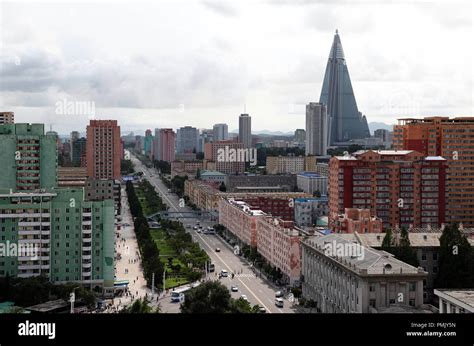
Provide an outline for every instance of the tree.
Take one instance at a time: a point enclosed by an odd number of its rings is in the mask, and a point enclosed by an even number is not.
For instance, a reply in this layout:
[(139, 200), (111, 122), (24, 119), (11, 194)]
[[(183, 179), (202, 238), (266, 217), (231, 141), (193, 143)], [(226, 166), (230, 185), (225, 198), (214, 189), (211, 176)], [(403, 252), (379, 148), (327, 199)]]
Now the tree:
[(197, 287), (190, 290), (186, 295), (185, 301), (181, 305), (181, 313), (223, 313), (230, 312), (231, 308), (231, 296), (229, 291), (221, 282), (210, 281), (202, 284)]
[(400, 234), (400, 238), (397, 246), (395, 252), (396, 257), (400, 260), (405, 262), (413, 266), (417, 267), (419, 266), (419, 262), (416, 254), (416, 250), (412, 248), (410, 243), (408, 231), (404, 228), (402, 228)]
[(196, 177), (194, 178), (199, 179), (200, 179), (201, 175), (200, 169), (198, 168), (196, 172)]
[(134, 301), (132, 305), (123, 308), (120, 312), (121, 313), (133, 313), (137, 314), (152, 313), (158, 313), (159, 309), (154, 310), (149, 304), (147, 300), (145, 299), (138, 299)]
[(224, 192), (226, 192), (227, 189), (225, 184), (222, 182), (219, 187), (219, 191)]
[(474, 287), (474, 252), (466, 237), (459, 229), (458, 224), (453, 224), (444, 228), (440, 241), (439, 265), (439, 269), (435, 284), (435, 288), (470, 288)]
[(393, 246), (393, 239), (392, 230), (390, 229), (388, 229), (384, 238), (381, 245), (382, 250), (389, 252)]

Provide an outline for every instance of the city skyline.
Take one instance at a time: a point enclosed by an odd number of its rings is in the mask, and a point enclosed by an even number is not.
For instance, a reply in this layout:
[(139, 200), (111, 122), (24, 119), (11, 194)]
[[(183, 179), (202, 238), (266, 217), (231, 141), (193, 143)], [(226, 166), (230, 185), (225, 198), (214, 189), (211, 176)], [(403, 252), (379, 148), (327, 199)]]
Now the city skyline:
[[(149, 127), (172, 128), (188, 125), (200, 128), (211, 128), (214, 123), (227, 123), (232, 130), (238, 127), (238, 116), (245, 109), (252, 115), (255, 131), (283, 131), (304, 127), (305, 104), (318, 101), (329, 50), (336, 28), (344, 38), (344, 50), (350, 66), (352, 83), (360, 109), (370, 122), (393, 124), (398, 116), (460, 116), (472, 113), (472, 76), (462, 68), (472, 66), (472, 48), (462, 43), (470, 41), (472, 4), (460, 0), (455, 7), (446, 1), (393, 3), (383, 4), (378, 1), (347, 3), (274, 2), (240, 3), (205, 1), (189, 1), (185, 7), (165, 2), (156, 5), (146, 1), (142, 9), (133, 8), (133, 3), (121, 3), (111, 9), (106, 2), (44, 6), (2, 3), (4, 24), (2, 60), (2, 102), (4, 110), (16, 112), (16, 122), (44, 123), (59, 133), (68, 133), (75, 128), (84, 128), (90, 119), (88, 115), (72, 116), (66, 112), (57, 115), (57, 102), (90, 102), (97, 119), (117, 119), (125, 132), (144, 130)], [(108, 30), (96, 30), (106, 10), (119, 23), (125, 20), (131, 24), (123, 28), (111, 19)], [(461, 45), (465, 48), (452, 65), (452, 51)], [(262, 28), (257, 13), (266, 13), (268, 25)], [(404, 26), (393, 30), (395, 22), (403, 16)], [(88, 26), (74, 25), (78, 21), (88, 21)], [(177, 26), (176, 22), (188, 22), (186, 26)], [(29, 21), (20, 21), (20, 17), (28, 17)], [(149, 43), (152, 38), (156, 44), (150, 47)], [(134, 23), (135, 18), (140, 18), (140, 23)]]

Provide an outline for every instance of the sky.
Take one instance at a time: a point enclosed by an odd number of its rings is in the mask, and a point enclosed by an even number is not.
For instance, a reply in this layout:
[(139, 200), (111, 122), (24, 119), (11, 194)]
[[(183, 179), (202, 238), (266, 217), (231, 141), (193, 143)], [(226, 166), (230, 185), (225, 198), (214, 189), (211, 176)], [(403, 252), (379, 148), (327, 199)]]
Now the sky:
[(357, 0), (353, 1), (261, 0), (179, 0), (131, 1), (33, 2), (21, 1), (0, 1), (0, 111), (15, 111), (15, 122), (40, 122), (64, 135), (74, 130), (83, 132), (90, 119), (118, 119), (122, 132), (135, 131), (136, 135), (147, 129), (190, 125), (200, 128), (211, 128), (214, 123), (227, 123), (230, 131), (238, 128), (238, 116), (245, 111), (252, 117), (252, 130), (292, 132), (305, 126), (305, 104), (318, 101), (325, 70), (335, 30), (339, 31), (359, 110), (372, 122), (395, 123), (398, 117), (447, 116), (474, 116), (473, 58), (473, 5), (471, 0), (403, 1)]

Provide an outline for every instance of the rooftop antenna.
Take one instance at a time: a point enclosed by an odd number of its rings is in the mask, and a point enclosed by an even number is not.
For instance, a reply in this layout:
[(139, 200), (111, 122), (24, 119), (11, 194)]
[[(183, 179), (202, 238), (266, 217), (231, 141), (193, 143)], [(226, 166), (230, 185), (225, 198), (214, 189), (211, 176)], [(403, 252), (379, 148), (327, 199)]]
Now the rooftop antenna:
[(338, 29), (336, 29), (335, 33), (338, 34)]

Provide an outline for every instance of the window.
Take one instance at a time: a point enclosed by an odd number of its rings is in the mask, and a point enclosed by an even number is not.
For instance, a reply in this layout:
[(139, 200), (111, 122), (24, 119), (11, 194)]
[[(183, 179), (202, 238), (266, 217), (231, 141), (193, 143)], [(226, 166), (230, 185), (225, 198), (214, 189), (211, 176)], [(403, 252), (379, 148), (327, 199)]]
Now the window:
[(412, 291), (416, 291), (416, 282), (410, 282), (409, 285), (409, 291), (414, 292)]
[(369, 287), (369, 291), (371, 292), (375, 292), (375, 284), (370, 284)]
[(426, 261), (426, 254), (422, 254), (422, 259), (421, 257), (422, 261)]
[(369, 305), (374, 308), (376, 307), (376, 300), (374, 299), (370, 299), (369, 301)]
[(415, 306), (415, 299), (410, 299), (409, 301), (409, 305), (413, 307)]
[(396, 299), (393, 298), (389, 299), (389, 304), (395, 304), (395, 300)]

